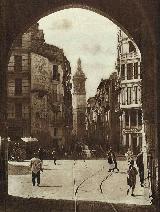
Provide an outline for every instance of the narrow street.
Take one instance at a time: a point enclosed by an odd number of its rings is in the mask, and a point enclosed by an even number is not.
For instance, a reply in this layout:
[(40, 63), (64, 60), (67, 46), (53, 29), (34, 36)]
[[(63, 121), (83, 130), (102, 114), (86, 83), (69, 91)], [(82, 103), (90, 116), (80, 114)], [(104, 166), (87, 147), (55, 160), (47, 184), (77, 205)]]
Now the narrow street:
[(108, 172), (108, 163), (104, 160), (88, 160), (85, 162), (82, 160), (75, 161), (69, 160), (64, 160), (58, 161), (56, 167), (53, 161), (49, 161), (44, 161), (43, 168), (44, 166), (44, 171), (41, 175), (41, 183), (40, 187), (33, 187), (31, 181), (31, 176), (30, 171), (28, 167), (30, 161), (22, 162), (9, 162), (9, 193), (10, 195), (28, 198), (33, 197), (35, 198), (72, 200), (79, 201), (77, 200), (96, 201), (115, 203), (122, 203), (142, 205), (150, 205), (149, 192), (146, 183), (144, 188), (140, 187), (139, 180), (139, 176), (137, 176), (137, 183), (135, 191), (135, 197), (126, 194), (127, 188), (127, 173), (126, 175), (127, 167), (127, 161), (119, 161), (118, 163), (120, 171), (119, 173), (115, 172)]

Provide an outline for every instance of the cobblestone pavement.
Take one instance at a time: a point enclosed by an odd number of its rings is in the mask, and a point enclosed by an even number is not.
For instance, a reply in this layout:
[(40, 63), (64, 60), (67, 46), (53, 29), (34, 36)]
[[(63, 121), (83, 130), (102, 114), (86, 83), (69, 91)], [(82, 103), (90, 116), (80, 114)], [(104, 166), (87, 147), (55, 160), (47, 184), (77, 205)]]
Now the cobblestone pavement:
[(56, 199), (77, 200), (75, 201), (81, 200), (98, 201), (116, 203), (122, 203), (142, 205), (150, 205), (149, 190), (146, 185), (145, 188), (140, 187), (139, 180), (139, 176), (137, 176), (137, 183), (135, 191), (135, 197), (126, 194), (127, 188), (126, 181), (127, 161), (119, 161), (118, 163), (120, 171), (118, 173), (116, 172), (108, 173), (108, 163), (104, 160), (88, 160), (84, 162), (83, 160), (74, 161), (72, 160), (59, 160), (55, 166), (53, 161), (44, 161), (43, 163), (44, 171), (41, 175), (41, 183), (40, 187), (33, 187), (31, 181), (31, 174), (28, 167), (30, 161), (22, 162), (9, 162), (9, 175), (8, 179), (9, 185), (9, 194), (14, 196), (27, 197), (35, 197), (47, 199)]

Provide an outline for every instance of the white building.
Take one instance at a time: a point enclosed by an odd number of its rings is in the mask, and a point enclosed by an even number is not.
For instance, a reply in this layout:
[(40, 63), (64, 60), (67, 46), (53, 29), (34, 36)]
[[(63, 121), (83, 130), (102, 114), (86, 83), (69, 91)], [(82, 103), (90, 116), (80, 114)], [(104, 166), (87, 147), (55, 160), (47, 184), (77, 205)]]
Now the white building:
[(122, 111), (122, 116), (120, 117), (121, 121), (121, 142), (122, 148), (126, 150), (129, 146), (135, 155), (136, 155), (142, 146), (142, 138), (144, 134), (142, 124), (142, 112), (141, 89), (141, 56), (140, 52), (138, 48), (133, 41), (133, 40), (128, 37), (123, 31), (119, 30), (118, 33), (118, 58), (117, 60), (118, 74), (121, 81), (121, 89), (119, 101), (120, 101), (120, 108)]

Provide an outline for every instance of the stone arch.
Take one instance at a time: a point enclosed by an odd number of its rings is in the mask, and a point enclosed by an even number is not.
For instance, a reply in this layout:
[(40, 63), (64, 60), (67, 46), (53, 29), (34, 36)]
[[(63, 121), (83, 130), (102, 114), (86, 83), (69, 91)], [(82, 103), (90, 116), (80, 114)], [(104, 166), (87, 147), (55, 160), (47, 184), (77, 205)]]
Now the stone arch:
[(127, 1), (118, 0), (114, 1), (110, 0), (107, 1), (103, 0), (100, 2), (96, 1), (84, 0), (71, 0), (65, 1), (61, 0), (57, 1), (43, 1), (43, 0), (32, 2), (29, 0), (26, 1), (22, 0), (20, 4), (18, 0), (12, 7), (11, 17), (14, 17), (14, 20), (12, 20), (8, 27), (10, 28), (9, 32), (9, 37), (15, 38), (19, 33), (24, 33), (32, 24), (36, 22), (43, 17), (55, 12), (65, 9), (72, 8), (80, 8), (90, 10), (95, 12), (111, 20), (120, 27), (132, 37), (134, 38), (135, 42), (140, 48), (141, 46), (140, 34), (143, 33), (140, 31), (149, 31), (149, 36), (152, 41), (154, 40), (153, 35), (151, 24), (149, 20), (150, 20), (148, 16), (145, 12), (140, 2), (134, 1), (129, 2)]

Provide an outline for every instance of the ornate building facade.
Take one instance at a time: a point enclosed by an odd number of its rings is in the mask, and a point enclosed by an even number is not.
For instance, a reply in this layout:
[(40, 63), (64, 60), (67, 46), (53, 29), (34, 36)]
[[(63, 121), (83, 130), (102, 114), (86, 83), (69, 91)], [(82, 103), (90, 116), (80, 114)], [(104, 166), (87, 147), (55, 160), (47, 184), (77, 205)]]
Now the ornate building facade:
[(63, 50), (51, 45), (45, 44), (43, 31), (38, 29), (38, 24), (35, 24), (15, 42), (13, 47), (12, 52), (8, 66), (8, 135), (13, 139), (32, 136), (36, 137), (43, 144), (55, 144), (61, 146), (67, 146), (68, 141), (68, 137), (70, 137), (72, 130), (72, 109), (71, 86), (71, 70), (69, 62), (65, 56)]
[(121, 91), (119, 100), (120, 102), (120, 107), (122, 111), (121, 121), (121, 144), (122, 148), (126, 150), (129, 146), (131, 148), (134, 154), (137, 154), (142, 146), (142, 142), (144, 134), (144, 130), (142, 124), (143, 115), (142, 112), (141, 89), (141, 56), (139, 51), (137, 47), (131, 39), (120, 29), (118, 32), (118, 55), (117, 62), (118, 74), (121, 81)]
[(111, 146), (117, 153), (119, 150), (119, 135), (120, 131), (119, 112), (119, 105), (118, 98), (120, 90), (119, 82), (118, 77), (116, 72), (115, 72), (110, 75), (109, 79), (102, 79), (97, 89), (96, 95), (95, 96), (88, 99), (87, 104), (86, 118), (87, 126), (88, 140), (91, 146), (92, 145), (98, 145), (102, 147), (104, 151), (110, 147)]
[(84, 73), (82, 69), (81, 62), (80, 58), (79, 57), (77, 64), (77, 68), (76, 72), (73, 77), (73, 134), (77, 136), (79, 138), (83, 138), (85, 134), (86, 130), (85, 116), (86, 110), (86, 93), (85, 84), (86, 78)]

